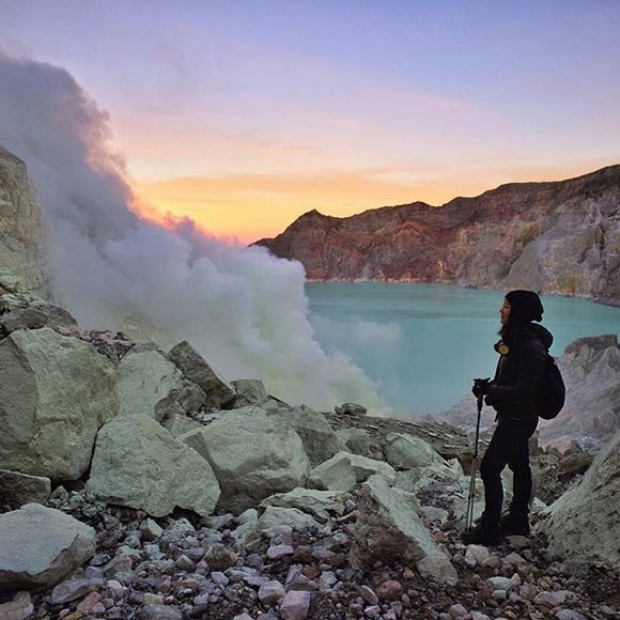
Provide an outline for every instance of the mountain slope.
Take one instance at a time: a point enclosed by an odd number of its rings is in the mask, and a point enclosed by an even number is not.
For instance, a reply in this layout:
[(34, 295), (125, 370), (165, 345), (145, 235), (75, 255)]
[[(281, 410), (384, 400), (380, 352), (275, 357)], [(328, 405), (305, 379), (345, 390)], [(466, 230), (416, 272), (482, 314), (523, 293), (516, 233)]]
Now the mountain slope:
[(457, 198), (438, 208), (421, 202), (369, 210), (358, 215), (342, 218), (326, 216), (314, 210), (302, 215), (277, 237), (256, 242), (280, 257), (298, 260), (304, 265), (308, 279), (367, 279), (444, 282), (493, 287), (524, 287), (546, 292), (620, 299), (620, 164), (572, 179), (557, 182), (506, 184), (474, 198)]

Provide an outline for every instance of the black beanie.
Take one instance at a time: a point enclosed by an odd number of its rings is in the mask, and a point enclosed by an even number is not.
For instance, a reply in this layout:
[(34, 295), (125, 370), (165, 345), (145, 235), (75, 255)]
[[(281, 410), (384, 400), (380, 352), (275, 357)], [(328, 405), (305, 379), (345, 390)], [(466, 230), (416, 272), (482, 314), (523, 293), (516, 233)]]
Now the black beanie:
[(543, 306), (539, 297), (535, 292), (524, 290), (516, 290), (508, 293), (505, 296), (511, 307), (510, 316), (527, 322), (534, 321), (542, 321), (542, 315), (544, 311)]

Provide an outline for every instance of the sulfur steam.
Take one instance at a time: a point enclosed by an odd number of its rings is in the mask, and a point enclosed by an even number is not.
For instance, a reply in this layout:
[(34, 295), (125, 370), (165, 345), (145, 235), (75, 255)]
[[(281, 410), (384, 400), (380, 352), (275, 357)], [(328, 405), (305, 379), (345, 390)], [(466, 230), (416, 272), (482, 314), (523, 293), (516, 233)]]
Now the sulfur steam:
[(373, 408), (380, 406), (375, 384), (341, 352), (326, 353), (316, 341), (310, 324), (302, 267), (298, 263), (276, 259), (259, 248), (247, 248), (226, 243), (204, 233), (190, 220), (173, 221), (165, 227), (139, 217), (121, 156), (114, 150), (107, 116), (64, 69), (27, 59), (16, 59), (0, 52), (0, 144), (25, 161), (42, 209), (47, 231), (47, 242), (55, 299), (73, 313), (83, 328), (123, 330), (156, 340), (165, 348), (187, 338), (225, 378), (262, 378), (269, 392), (289, 402), (327, 409), (351, 399)]

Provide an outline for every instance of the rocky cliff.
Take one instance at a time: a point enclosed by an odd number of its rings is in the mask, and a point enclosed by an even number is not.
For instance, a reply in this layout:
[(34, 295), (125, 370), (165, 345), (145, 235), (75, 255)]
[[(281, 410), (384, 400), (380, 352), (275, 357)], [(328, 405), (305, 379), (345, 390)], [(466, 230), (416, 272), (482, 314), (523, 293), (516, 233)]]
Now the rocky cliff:
[(44, 296), (49, 296), (49, 275), (46, 270), (43, 254), (44, 229), (39, 207), (35, 200), (28, 176), (25, 163), (5, 149), (0, 144), (0, 281), (11, 288), (32, 291)]
[(546, 443), (578, 438), (583, 445), (604, 445), (618, 431), (620, 418), (620, 348), (616, 334), (611, 334), (597, 337), (581, 338), (568, 345), (558, 361), (567, 387), (566, 404), (559, 417), (550, 422), (542, 422), (540, 433), (542, 442)]
[(527, 288), (544, 292), (606, 298), (610, 301), (620, 299), (620, 164), (566, 181), (504, 185), (474, 198), (457, 198), (439, 208), (421, 202), (375, 209), (346, 218), (325, 216), (315, 210), (303, 215), (277, 237), (256, 242), (280, 257), (298, 260), (304, 265), (308, 279), (368, 279), (441, 282), (492, 288)]

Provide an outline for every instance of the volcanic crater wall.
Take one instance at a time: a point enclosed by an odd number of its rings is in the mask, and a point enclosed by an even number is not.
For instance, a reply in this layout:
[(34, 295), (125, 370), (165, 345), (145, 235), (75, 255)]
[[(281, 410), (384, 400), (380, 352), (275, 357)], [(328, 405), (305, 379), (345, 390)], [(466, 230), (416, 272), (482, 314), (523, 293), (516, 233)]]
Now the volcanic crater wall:
[(543, 292), (620, 300), (620, 165), (614, 165), (580, 177), (558, 182), (507, 184), (473, 198), (457, 198), (439, 208), (421, 202), (369, 210), (360, 214), (344, 218), (330, 217), (313, 210), (301, 216), (277, 237), (256, 242), (279, 257), (297, 260), (303, 264), (309, 280), (350, 280), (367, 279), (405, 281), (443, 282), (482, 287), (505, 288), (523, 287)]

